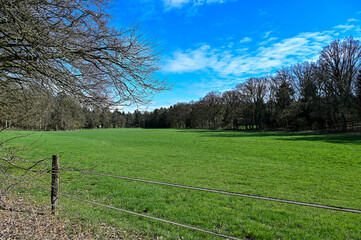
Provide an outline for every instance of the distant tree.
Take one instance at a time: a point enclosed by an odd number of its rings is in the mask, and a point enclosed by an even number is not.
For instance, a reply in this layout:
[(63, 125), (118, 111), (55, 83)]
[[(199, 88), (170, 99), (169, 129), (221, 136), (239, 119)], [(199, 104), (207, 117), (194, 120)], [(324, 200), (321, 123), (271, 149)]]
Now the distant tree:
[(169, 108), (169, 114), (168, 118), (169, 120), (169, 124), (174, 128), (186, 128), (187, 126), (187, 118), (188, 118), (191, 111), (191, 109), (189, 106), (189, 104), (181, 103), (177, 103)]
[(59, 130), (63, 130), (78, 129), (85, 125), (85, 121), (84, 116), (82, 112), (81, 106), (65, 93), (61, 92), (54, 98), (54, 102), (50, 110), (51, 114), (51, 119), (50, 124), (51, 122), (52, 129)]
[(168, 109), (166, 108), (161, 108), (159, 112), (158, 126), (156, 127), (161, 128), (169, 128), (170, 126), (168, 116)]
[(357, 106), (357, 110), (359, 121), (361, 121), (361, 68), (358, 73), (356, 85), (356, 92)]
[(319, 83), (316, 72), (317, 66), (315, 63), (308, 62), (304, 62), (292, 66), (291, 70), (295, 76), (295, 88), (297, 89), (296, 93), (298, 94), (297, 99), (300, 108), (300, 112), (297, 121), (298, 128), (305, 128), (310, 129), (314, 128), (318, 129), (324, 127), (323, 114), (322, 107), (325, 105), (321, 98), (320, 91)]
[(222, 93), (223, 116), (223, 125), (222, 123), (223, 128), (236, 129), (238, 128), (240, 120), (240, 94), (238, 90), (237, 89), (233, 89), (233, 90), (226, 91)]
[(211, 92), (210, 92), (203, 98), (199, 101), (203, 110), (207, 126), (207, 128), (216, 129), (221, 127), (223, 114), (222, 113), (223, 108), (222, 103), (222, 96), (220, 92), (213, 91)]
[(338, 39), (333, 42), (322, 50), (318, 61), (319, 65), (318, 76), (321, 81), (323, 89), (327, 95), (332, 97), (334, 100), (335, 106), (338, 111), (339, 112), (342, 124), (342, 131), (347, 131), (346, 115), (352, 96), (352, 91), (356, 81), (360, 67), (361, 53), (361, 46), (359, 41), (354, 39), (351, 37), (347, 37), (342, 41)]
[(112, 127), (115, 128), (124, 128), (125, 126), (126, 119), (125, 118), (125, 113), (118, 110), (118, 108), (116, 108), (112, 113), (111, 119)]
[(135, 110), (133, 114), (134, 116), (133, 120), (133, 124), (132, 124), (134, 128), (137, 128), (144, 127), (143, 121), (143, 117), (140, 111), (139, 110)]
[(93, 107), (95, 108), (90, 111), (90, 120), (89, 118), (91, 128), (99, 128), (101, 125), (101, 109), (98, 107)]
[(251, 129), (255, 128), (260, 129), (262, 122), (264, 118), (265, 101), (265, 97), (267, 93), (268, 84), (266, 78), (249, 78), (244, 83), (237, 85), (237, 89), (239, 89), (240, 93), (241, 100), (243, 101), (244, 109), (244, 118), (249, 120), (245, 123), (249, 126), (246, 128), (251, 128)]
[(126, 120), (125, 123), (125, 127), (128, 128), (134, 128), (133, 124), (134, 120), (134, 115), (129, 112), (125, 115)]
[(298, 95), (297, 100), (303, 99), (303, 100), (307, 101), (316, 97), (319, 91), (316, 73), (316, 64), (314, 63), (308, 62), (304, 62), (295, 65), (291, 67), (291, 70), (295, 76), (295, 85), (296, 92)]
[(286, 68), (284, 67), (276, 72), (274, 76), (270, 77), (270, 93), (271, 101), (273, 104), (272, 111), (272, 119), (276, 124), (277, 127), (283, 127), (288, 128), (294, 114), (295, 110), (292, 106), (295, 96), (295, 91), (294, 87), (295, 83), (295, 80), (290, 68)]
[(111, 121), (112, 115), (109, 109), (110, 108), (102, 108), (100, 115), (100, 124), (102, 128), (111, 128), (112, 126)]

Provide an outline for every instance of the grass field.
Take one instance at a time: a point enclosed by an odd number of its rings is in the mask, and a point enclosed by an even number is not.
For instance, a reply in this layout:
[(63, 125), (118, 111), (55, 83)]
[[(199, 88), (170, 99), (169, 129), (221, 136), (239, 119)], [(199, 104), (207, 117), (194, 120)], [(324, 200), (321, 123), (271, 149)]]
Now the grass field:
[[(71, 165), (99, 172), (146, 179), (279, 198), (361, 209), (361, 134), (329, 134), (270, 132), (236, 132), (232, 131), (131, 129), (108, 130), (84, 130), (72, 132), (35, 132), (26, 138), (16, 139), (18, 144), (31, 143), (35, 138), (37, 147), (26, 154), (33, 159), (54, 154), (61, 154), (61, 165)], [(61, 191), (84, 198), (145, 214), (170, 220), (242, 238), (257, 239), (361, 239), (361, 215), (292, 205), (176, 188), (91, 175), (87, 176), (77, 173), (62, 173), (61, 178)], [(98, 207), (63, 198), (60, 203), (74, 219), (96, 223), (105, 222), (151, 236), (162, 236), (167, 239), (219, 239), (208, 235)]]

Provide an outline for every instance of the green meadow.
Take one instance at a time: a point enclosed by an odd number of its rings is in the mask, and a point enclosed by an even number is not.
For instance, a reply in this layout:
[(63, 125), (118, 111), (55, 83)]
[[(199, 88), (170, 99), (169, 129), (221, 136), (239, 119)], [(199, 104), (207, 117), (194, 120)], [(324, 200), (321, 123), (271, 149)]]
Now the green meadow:
[[(105, 129), (103, 130), (83, 130), (71, 132), (32, 132), (28, 137), (15, 139), (13, 143), (29, 146), (29, 151), (24, 151), (24, 157), (36, 159), (59, 153), (61, 166), (74, 167), (98, 172), (131, 177), (263, 196), (352, 208), (361, 209), (361, 134), (330, 134), (275, 132), (257, 132), (155, 129)], [(348, 213), (260, 200), (190, 190), (93, 175), (87, 175), (75, 172), (62, 172), (60, 178), (60, 191), (72, 195), (140, 213), (181, 223), (241, 238), (252, 239), (361, 239), (361, 214)], [(62, 197), (60, 201), (61, 213), (75, 221), (97, 224), (104, 223), (152, 238), (161, 236), (166, 239), (220, 239), (211, 235), (194, 231), (73, 200)], [(31, 190), (47, 202), (49, 194), (41, 190)], [(7, 134), (26, 134), (30, 132), (11, 132)]]

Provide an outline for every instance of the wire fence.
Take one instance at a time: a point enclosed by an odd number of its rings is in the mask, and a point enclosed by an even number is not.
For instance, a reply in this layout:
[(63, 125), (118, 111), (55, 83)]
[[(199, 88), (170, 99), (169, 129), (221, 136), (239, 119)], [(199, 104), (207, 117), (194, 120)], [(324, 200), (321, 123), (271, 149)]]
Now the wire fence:
[[(100, 206), (119, 211), (130, 214), (146, 218), (153, 220), (162, 222), (190, 229), (220, 237), (226, 238), (227, 239), (240, 240), (244, 240), (246, 239), (241, 239), (233, 236), (227, 235), (196, 227), (172, 221), (143, 214), (128, 210), (119, 208), (109, 205), (104, 204), (89, 200), (83, 199), (72, 195), (61, 193), (57, 193), (60, 195), (69, 198), (96, 205)], [(8, 175), (15, 179), (41, 189), (48, 191), (52, 191), (53, 190), (47, 188), (30, 182), (15, 176), (11, 175)]]
[(236, 196), (257, 199), (285, 203), (296, 205), (319, 208), (338, 211), (353, 213), (361, 214), (361, 209), (357, 209), (335, 206), (313, 203), (303, 202), (277, 198), (268, 197), (257, 195), (233, 192), (213, 189), (199, 187), (183, 185), (179, 184), (170, 183), (148, 180), (116, 175), (102, 173), (90, 171), (86, 171), (78, 169), (68, 169), (68, 171), (74, 171), (81, 172), (87, 174), (97, 175), (116, 178), (133, 181), (149, 183), (168, 186), (187, 189), (202, 191), (221, 194)]
[[(303, 206), (312, 207), (331, 210), (344, 212), (361, 214), (361, 209), (348, 208), (344, 207), (315, 203), (306, 202), (284, 199), (257, 195), (235, 192), (228, 191), (206, 188), (186, 185), (171, 183), (157, 181), (130, 177), (111, 174), (103, 173), (72, 168), (61, 167), (60, 170), (69, 171), (80, 172), (85, 174), (96, 175), (115, 178), (126, 180), (141, 182), (154, 184), (174, 187), (195, 190), (208, 192), (229, 195), (242, 197), (263, 200), (284, 203)], [(39, 163), (45, 165), (50, 166), (50, 165), (43, 163)]]
[[(61, 167), (57, 167), (54, 171), (54, 165), (50, 165), (43, 162), (38, 162), (38, 164), (45, 165), (52, 168), (53, 172), (57, 174), (61, 171), (70, 171), (84, 173), (82, 174), (96, 175), (115, 178), (132, 181), (147, 183), (180, 188), (192, 190), (201, 191), (219, 194), (235, 196), (261, 200), (277, 202), (309, 207), (319, 208), (328, 210), (339, 211), (348, 213), (361, 214), (361, 209), (348, 208), (344, 207), (322, 204), (305, 202), (276, 198), (262, 196), (242, 193), (219, 190), (185, 185), (142, 179), (116, 175), (84, 170), (80, 169)], [(88, 203), (104, 207), (126, 213), (174, 225), (198, 231), (229, 239), (235, 239), (240, 240), (240, 238), (219, 233), (200, 228), (155, 217), (147, 215), (124, 209), (118, 208), (114, 206), (104, 204), (93, 201), (80, 198), (79, 197), (63, 193), (58, 193), (58, 195)], [(13, 178), (31, 185), (38, 188), (49, 191), (53, 191), (53, 185), (51, 190), (47, 188), (25, 180), (19, 177), (11, 176)]]

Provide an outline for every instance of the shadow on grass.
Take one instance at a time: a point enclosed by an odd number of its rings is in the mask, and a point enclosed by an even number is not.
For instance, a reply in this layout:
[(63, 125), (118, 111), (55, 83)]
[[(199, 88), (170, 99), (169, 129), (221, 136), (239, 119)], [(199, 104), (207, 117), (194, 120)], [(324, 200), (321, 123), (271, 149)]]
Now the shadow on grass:
[(361, 134), (320, 134), (318, 135), (306, 136), (290, 138), (281, 138), (278, 140), (291, 141), (321, 141), (331, 143), (348, 144), (357, 145), (361, 145)]
[(177, 131), (184, 133), (195, 133), (199, 134), (203, 137), (239, 137), (237, 138), (246, 137), (285, 137), (302, 136), (319, 135), (316, 133), (303, 132), (301, 133), (297, 132), (275, 131), (248, 131), (226, 130), (215, 130), (195, 129), (182, 129)]
[(274, 140), (291, 141), (320, 141), (324, 142), (333, 143), (348, 144), (361, 145), (361, 134), (351, 134), (329, 133), (301, 132), (270, 131), (246, 131), (224, 130), (196, 130), (191, 129), (187, 130), (179, 130), (180, 132), (185, 133), (196, 133), (203, 137), (215, 137), (220, 138), (224, 137), (229, 138), (236, 138), (259, 137), (269, 137)]

